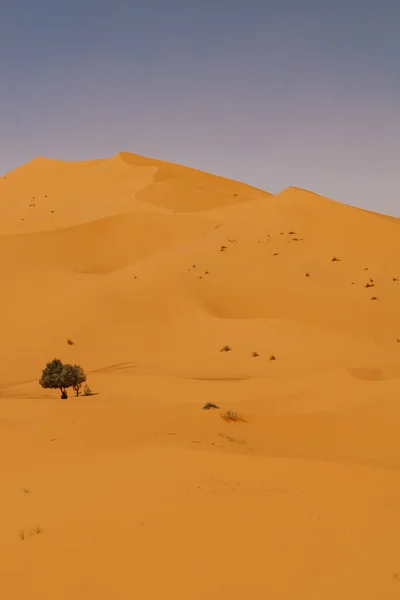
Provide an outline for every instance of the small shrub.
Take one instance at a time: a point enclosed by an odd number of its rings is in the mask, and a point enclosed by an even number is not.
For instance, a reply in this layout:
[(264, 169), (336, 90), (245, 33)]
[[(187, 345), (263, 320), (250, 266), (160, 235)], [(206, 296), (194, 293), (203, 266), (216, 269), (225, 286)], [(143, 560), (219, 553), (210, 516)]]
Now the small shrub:
[(90, 396), (92, 395), (92, 391), (90, 387), (86, 384), (84, 387), (83, 391), (83, 395), (86, 396)]
[(67, 338), (67, 344), (71, 346), (75, 344), (74, 343), (70, 338)]
[(393, 277), (392, 280), (394, 282), (396, 282), (400, 280), (396, 277)]
[(331, 262), (340, 262), (340, 259), (336, 257), (333, 257), (331, 260)]
[(213, 403), (206, 403), (202, 408), (203, 410), (218, 409), (220, 408), (215, 404)]
[(375, 300), (379, 299), (375, 296), (374, 296), (369, 299), (371, 300)]
[(253, 353), (252, 351), (252, 357), (254, 358), (259, 357), (259, 354), (258, 353), (254, 351)]
[(29, 494), (30, 493), (30, 489), (28, 488), (23, 488), (23, 492), (26, 494)]
[(371, 282), (367, 282), (364, 287), (366, 288), (370, 288), (375, 286), (375, 284), (374, 283), (370, 281)]
[(220, 351), (221, 352), (230, 352), (231, 350), (231, 348), (227, 345), (226, 345), (222, 347)]
[(222, 252), (227, 250), (227, 247), (224, 245), (223, 244), (220, 248), (221, 253)]
[(221, 413), (221, 418), (228, 422), (246, 422), (244, 418), (239, 414), (233, 411), (228, 410), (223, 413)]
[(25, 539), (25, 535), (23, 531), (21, 531), (19, 535), (20, 538), (23, 542)]
[(270, 355), (269, 360), (271, 361), (275, 361), (276, 359), (275, 355)]
[(279, 254), (280, 253), (277, 252), (273, 253), (273, 256), (278, 256)]
[(306, 272), (305, 275), (305, 277), (310, 277), (310, 273)]

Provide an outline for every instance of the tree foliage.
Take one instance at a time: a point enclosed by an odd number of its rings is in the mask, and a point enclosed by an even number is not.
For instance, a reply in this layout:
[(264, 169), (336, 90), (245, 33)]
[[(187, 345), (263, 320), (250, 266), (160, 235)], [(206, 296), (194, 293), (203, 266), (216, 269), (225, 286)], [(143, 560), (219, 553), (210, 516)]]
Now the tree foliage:
[(82, 367), (78, 365), (64, 364), (58, 359), (54, 359), (46, 364), (46, 366), (43, 371), (39, 383), (44, 389), (59, 389), (61, 393), (61, 398), (64, 399), (68, 398), (67, 389), (72, 386), (78, 397), (81, 386), (86, 380), (86, 375)]
[(71, 375), (71, 379), (73, 382), (72, 386), (76, 394), (76, 396), (79, 396), (80, 391), (82, 384), (86, 382), (87, 378), (85, 373), (82, 367), (78, 365), (73, 365), (73, 371)]

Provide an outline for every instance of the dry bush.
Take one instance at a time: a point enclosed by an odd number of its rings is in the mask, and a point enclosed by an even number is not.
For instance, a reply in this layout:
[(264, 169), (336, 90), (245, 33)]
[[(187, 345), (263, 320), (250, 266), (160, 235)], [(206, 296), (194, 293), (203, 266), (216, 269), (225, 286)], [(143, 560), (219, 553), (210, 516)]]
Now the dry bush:
[(231, 422), (247, 422), (241, 415), (233, 411), (229, 410), (222, 413), (221, 414), (221, 418), (230, 423)]

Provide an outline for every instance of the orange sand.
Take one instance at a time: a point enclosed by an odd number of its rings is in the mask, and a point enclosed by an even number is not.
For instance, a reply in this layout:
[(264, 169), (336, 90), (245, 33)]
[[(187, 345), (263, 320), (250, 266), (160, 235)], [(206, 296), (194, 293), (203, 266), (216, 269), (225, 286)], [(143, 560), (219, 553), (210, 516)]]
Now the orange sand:
[[(0, 589), (2, 598), (40, 600), (137, 599), (212, 600), (298, 600), (383, 600), (400, 598), (400, 220), (345, 206), (304, 190), (289, 188), (274, 196), (249, 186), (172, 164), (123, 153), (109, 159), (70, 163), (38, 158), (0, 179), (0, 310), (3, 317), (0, 350)], [(95, 395), (61, 401), (57, 391), (44, 390), (37, 384), (43, 367), (53, 357), (83, 365)], [(237, 411), (245, 421), (231, 422), (220, 418), (223, 410)], [(206, 401), (216, 403), (221, 410), (201, 411)]]

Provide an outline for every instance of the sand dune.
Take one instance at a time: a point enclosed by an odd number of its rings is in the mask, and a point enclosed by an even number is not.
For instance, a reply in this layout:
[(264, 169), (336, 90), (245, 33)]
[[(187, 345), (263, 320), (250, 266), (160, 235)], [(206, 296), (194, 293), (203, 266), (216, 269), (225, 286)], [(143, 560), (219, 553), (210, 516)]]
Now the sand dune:
[[(400, 220), (346, 206), (293, 186), (274, 196), (241, 183), (160, 161), (121, 152), (113, 158), (74, 163), (38, 158), (0, 178), (0, 309), (3, 317), (0, 353), (0, 424), (1, 590), (7, 599), (34, 598), (224, 598), (397, 599), (400, 583), (398, 503), (400, 499), (400, 408)], [(37, 383), (46, 361), (55, 357), (84, 366), (95, 395), (60, 401), (58, 393), (42, 389)], [(243, 421), (227, 422), (220, 415), (229, 409), (243, 416)], [(201, 411), (206, 401), (220, 408)]]

